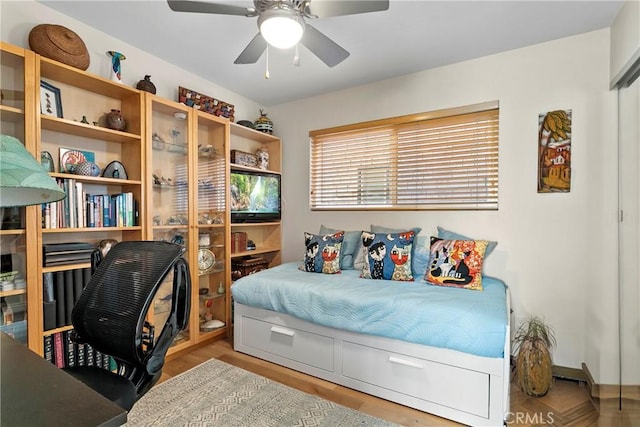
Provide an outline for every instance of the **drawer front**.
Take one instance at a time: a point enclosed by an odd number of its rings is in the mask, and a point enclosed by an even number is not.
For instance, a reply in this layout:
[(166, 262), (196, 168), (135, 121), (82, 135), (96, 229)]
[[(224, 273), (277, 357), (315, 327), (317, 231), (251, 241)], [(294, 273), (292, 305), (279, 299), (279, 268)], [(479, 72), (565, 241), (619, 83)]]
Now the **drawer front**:
[(318, 368), (334, 372), (334, 339), (329, 337), (308, 332), (288, 327), (281, 326), (244, 316), (242, 324), (242, 340), (244, 345), (251, 347)]
[[(489, 375), (479, 372), (408, 356), (348, 342), (343, 342), (343, 375), (361, 381), (420, 399), (446, 406), (459, 409), (475, 415), (488, 418), (489, 414)], [(465, 384), (462, 389), (452, 388), (451, 384)]]

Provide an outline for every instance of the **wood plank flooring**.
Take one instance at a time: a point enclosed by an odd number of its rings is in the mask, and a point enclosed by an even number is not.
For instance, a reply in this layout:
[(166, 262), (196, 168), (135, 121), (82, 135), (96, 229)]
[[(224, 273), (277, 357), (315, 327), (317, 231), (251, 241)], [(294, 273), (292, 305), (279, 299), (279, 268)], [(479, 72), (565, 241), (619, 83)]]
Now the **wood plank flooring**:
[[(204, 345), (187, 354), (176, 357), (166, 362), (160, 383), (209, 359), (214, 358), (309, 393), (357, 410), (404, 426), (419, 427), (460, 426), (460, 424), (362, 393), (310, 376), (234, 351), (231, 338)], [(511, 412), (507, 425), (528, 427), (528, 426), (617, 427), (625, 427), (640, 426), (640, 412), (638, 402), (626, 402), (624, 411), (619, 411), (617, 401), (598, 402), (591, 399), (585, 384), (573, 381), (556, 379), (553, 387), (547, 395), (541, 398), (532, 398), (524, 395), (514, 383), (511, 388)]]

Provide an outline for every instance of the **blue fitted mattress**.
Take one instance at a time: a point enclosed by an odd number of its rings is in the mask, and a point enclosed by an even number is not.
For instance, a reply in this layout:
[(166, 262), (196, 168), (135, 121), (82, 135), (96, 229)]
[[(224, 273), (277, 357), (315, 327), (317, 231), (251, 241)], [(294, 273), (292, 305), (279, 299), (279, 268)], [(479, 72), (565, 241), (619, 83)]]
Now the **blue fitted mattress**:
[(435, 347), (446, 348), (485, 357), (503, 357), (507, 322), (506, 285), (498, 279), (483, 277), (483, 291), (435, 286), (420, 281), (408, 282), (362, 279), (357, 270), (344, 270), (339, 274), (324, 274), (303, 272), (298, 269), (299, 263), (286, 263), (239, 279), (232, 285), (232, 294), (235, 301), (241, 304), (287, 314), (319, 325), (366, 334), (386, 337)]

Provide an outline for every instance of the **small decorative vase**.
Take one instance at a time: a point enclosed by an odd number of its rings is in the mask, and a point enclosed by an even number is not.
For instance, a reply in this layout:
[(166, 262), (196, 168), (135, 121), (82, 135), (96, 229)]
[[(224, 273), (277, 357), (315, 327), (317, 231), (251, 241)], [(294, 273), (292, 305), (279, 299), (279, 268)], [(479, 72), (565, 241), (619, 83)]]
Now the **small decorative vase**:
[(257, 158), (258, 166), (260, 169), (267, 170), (269, 165), (269, 151), (263, 148), (259, 148), (255, 153), (255, 154)]
[(273, 122), (267, 117), (267, 113), (261, 109), (260, 112), (261, 116), (255, 121), (254, 125), (254, 129), (260, 131), (264, 133), (273, 134)]
[(115, 109), (111, 109), (110, 113), (107, 113), (106, 122), (108, 128), (121, 131), (124, 130), (126, 126), (126, 122), (123, 118), (120, 110)]
[(48, 172), (54, 172), (54, 164), (52, 156), (48, 151), (42, 151), (41, 154), (41, 164), (44, 169)]
[(99, 167), (94, 163), (89, 161), (85, 161), (75, 166), (74, 170), (74, 174), (86, 176), (91, 176), (95, 177), (100, 175), (101, 171)]
[(137, 85), (136, 88), (140, 90), (148, 92), (154, 94), (156, 94), (156, 88), (154, 84), (150, 81), (150, 75), (145, 75), (143, 80), (140, 80)]
[(225, 289), (223, 283), (221, 282), (220, 281), (217, 291), (218, 294), (223, 294), (225, 293)]
[(122, 53), (114, 51), (108, 51), (107, 54), (111, 56), (112, 60), (111, 75), (111, 80), (118, 83), (122, 83), (121, 74), (121, 61), (125, 60), (126, 58)]

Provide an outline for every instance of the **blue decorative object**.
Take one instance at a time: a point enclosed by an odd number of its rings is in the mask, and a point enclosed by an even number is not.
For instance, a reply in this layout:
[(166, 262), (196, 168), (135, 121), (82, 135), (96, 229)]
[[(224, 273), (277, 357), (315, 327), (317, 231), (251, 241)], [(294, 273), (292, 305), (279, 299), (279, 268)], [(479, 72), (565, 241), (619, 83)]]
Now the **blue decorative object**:
[(127, 58), (121, 53), (116, 51), (109, 51), (106, 53), (112, 57), (112, 67), (111, 80), (122, 84), (121, 75), (121, 62)]
[(100, 175), (101, 169), (94, 163), (89, 161), (85, 161), (75, 166), (74, 173), (78, 175), (91, 176), (95, 177)]

